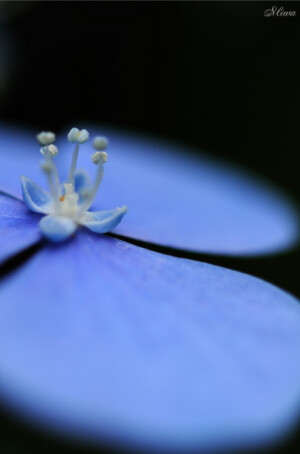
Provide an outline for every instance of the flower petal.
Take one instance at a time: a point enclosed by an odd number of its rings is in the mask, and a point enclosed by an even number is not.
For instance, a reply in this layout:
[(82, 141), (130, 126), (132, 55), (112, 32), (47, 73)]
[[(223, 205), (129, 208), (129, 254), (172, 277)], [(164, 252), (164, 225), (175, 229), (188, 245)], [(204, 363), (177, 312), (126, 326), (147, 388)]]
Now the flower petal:
[(86, 171), (82, 170), (77, 170), (79, 171), (76, 171), (74, 176), (75, 186), (75, 190), (79, 195), (79, 202), (85, 201), (92, 189), (92, 184), (91, 179), (89, 175)]
[(0, 193), (0, 264), (11, 257), (13, 255), (20, 252), (38, 242), (41, 238), (38, 224), (40, 216), (37, 215), (30, 212), (22, 201)]
[(72, 235), (75, 231), (77, 227), (74, 221), (70, 218), (62, 216), (49, 215), (42, 218), (39, 224), (41, 230), (44, 236), (48, 239), (53, 242), (60, 242), (65, 240)]
[[(89, 129), (95, 134), (101, 132), (109, 138), (110, 144), (108, 150), (109, 160), (105, 168), (105, 174), (93, 209), (109, 209), (113, 206), (127, 205), (129, 210), (127, 216), (116, 229), (116, 233), (133, 238), (171, 247), (200, 252), (236, 256), (251, 256), (278, 252), (294, 245), (299, 235), (299, 225), (296, 210), (292, 203), (275, 188), (240, 170), (203, 153), (196, 159), (187, 147), (156, 141), (147, 137), (125, 134), (112, 129), (98, 127)], [(80, 166), (93, 171), (88, 154), (80, 153)]]
[(21, 183), (23, 198), (24, 202), (30, 210), (39, 213), (48, 214), (53, 213), (53, 202), (50, 196), (50, 194), (41, 187), (36, 184), (28, 178), (22, 175), (21, 179)]
[(51, 245), (40, 251), (22, 268), (2, 283), (0, 311), (0, 388), (2, 399), (16, 410), (42, 425), (75, 436), (88, 436), (100, 440), (118, 440), (135, 446), (178, 449), (209, 448), (254, 444), (281, 436), (297, 417), (300, 405), (300, 306), (294, 298), (270, 284), (250, 276), (211, 265), (158, 254), (109, 237), (98, 237), (83, 231), (63, 246)]
[[(116, 232), (122, 235), (167, 246), (206, 253), (240, 256), (251, 256), (277, 252), (293, 246), (298, 239), (299, 233), (299, 225), (295, 208), (278, 190), (225, 163), (219, 162), (204, 153), (195, 159), (188, 148), (153, 140), (148, 137), (127, 134), (105, 127), (89, 128), (95, 134), (103, 133), (110, 139), (109, 160), (95, 209), (107, 209), (125, 203), (129, 208), (129, 213), (121, 224), (117, 227)], [(19, 179), (20, 175), (26, 175), (39, 184), (43, 179), (42, 172), (38, 171), (39, 155), (34, 134), (27, 136), (23, 132), (0, 128), (2, 148), (6, 151), (0, 154), (0, 166), (2, 170), (0, 178), (0, 188), (20, 196)], [(56, 159), (62, 176), (67, 176), (73, 145), (68, 143), (66, 137), (59, 140), (64, 153), (59, 153)], [(80, 153), (79, 166), (94, 171), (88, 153)]]
[(89, 175), (86, 171), (82, 170), (77, 170), (79, 171), (76, 171), (74, 176), (75, 184), (75, 192), (79, 193), (80, 192), (83, 190), (88, 189), (88, 190), (91, 189), (92, 185), (92, 183)]
[(115, 228), (120, 222), (127, 211), (127, 207), (123, 205), (123, 207), (112, 210), (93, 212), (86, 212), (80, 221), (81, 224), (85, 226), (92, 231), (98, 233), (105, 233), (109, 232)]

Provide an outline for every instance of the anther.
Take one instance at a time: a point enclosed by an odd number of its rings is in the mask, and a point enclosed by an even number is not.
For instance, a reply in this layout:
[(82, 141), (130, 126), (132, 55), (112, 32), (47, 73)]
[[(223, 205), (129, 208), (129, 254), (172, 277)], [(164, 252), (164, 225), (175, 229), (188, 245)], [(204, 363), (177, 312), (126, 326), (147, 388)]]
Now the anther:
[(97, 150), (101, 151), (106, 149), (108, 145), (108, 140), (104, 137), (100, 136), (96, 136), (93, 141), (93, 147)]
[(69, 183), (74, 185), (74, 175), (76, 168), (78, 158), (79, 150), (79, 144), (85, 143), (89, 138), (89, 134), (87, 130), (84, 129), (80, 131), (78, 128), (72, 128), (68, 134), (68, 138), (69, 142), (74, 143), (76, 144), (73, 152), (71, 164), (68, 177), (68, 181)]
[(47, 156), (54, 157), (56, 156), (58, 152), (58, 148), (55, 145), (51, 144), (52, 145), (45, 146), (40, 149), (40, 151), (43, 156)]
[(92, 154), (92, 159), (93, 163), (97, 165), (97, 168), (96, 179), (92, 189), (89, 195), (85, 201), (82, 205), (80, 209), (81, 214), (82, 213), (88, 209), (91, 205), (96, 195), (98, 189), (102, 180), (104, 172), (103, 165), (108, 160), (108, 156), (106, 152), (98, 151)]
[(72, 128), (68, 134), (68, 138), (69, 142), (74, 143), (82, 144), (86, 142), (89, 138), (89, 134), (87, 130), (86, 129), (80, 130), (77, 128)]
[(107, 162), (108, 158), (108, 154), (105, 152), (98, 151), (92, 154), (92, 160), (94, 164), (99, 164), (100, 162), (104, 163)]
[(40, 132), (36, 137), (38, 141), (41, 145), (46, 146), (51, 144), (55, 141), (56, 137), (54, 133), (50, 132)]

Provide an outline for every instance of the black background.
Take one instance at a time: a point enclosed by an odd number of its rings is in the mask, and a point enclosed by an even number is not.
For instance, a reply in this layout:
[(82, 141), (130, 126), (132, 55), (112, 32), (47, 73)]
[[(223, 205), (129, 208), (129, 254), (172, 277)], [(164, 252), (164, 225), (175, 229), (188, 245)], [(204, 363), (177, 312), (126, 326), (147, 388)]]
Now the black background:
[[(59, 131), (67, 124), (72, 123), (83, 127), (91, 122), (119, 126), (165, 137), (191, 145), (240, 164), (283, 187), (295, 200), (299, 199), (299, 185), (300, 57), (300, 4), (295, 2), (155, 2), (0, 2), (0, 37), (5, 46), (1, 47), (4, 75), (0, 81), (0, 121), (33, 128)], [(178, 255), (205, 260), (262, 277), (300, 296), (299, 273), (299, 248), (273, 257), (249, 260), (199, 256), (177, 252)], [(56, 452), (62, 449), (73, 453), (74, 446), (46, 438), (3, 414), (0, 431), (6, 452)], [(296, 11), (297, 17), (265, 17), (263, 12), (273, 6), (283, 6), (286, 11)], [(296, 433), (283, 445), (273, 449), (284, 452), (299, 446)]]

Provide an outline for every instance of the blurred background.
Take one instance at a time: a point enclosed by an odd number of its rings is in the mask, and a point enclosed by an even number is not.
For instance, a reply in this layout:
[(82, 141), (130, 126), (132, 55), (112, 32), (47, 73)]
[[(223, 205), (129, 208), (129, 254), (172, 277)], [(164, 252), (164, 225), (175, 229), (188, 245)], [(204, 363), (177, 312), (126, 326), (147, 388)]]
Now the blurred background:
[[(0, 1), (0, 122), (39, 130), (47, 129), (59, 132), (66, 124), (83, 125), (91, 123), (108, 124), (160, 136), (201, 149), (239, 164), (281, 187), (297, 202), (300, 193), (298, 160), (300, 143), (299, 132), (300, 110), (300, 4), (296, 2), (181, 2), (164, 2), (38, 1), (30, 2)], [(280, 255), (262, 259), (230, 259), (198, 256), (210, 262), (247, 272), (266, 279), (299, 296), (299, 248)], [(49, 452), (75, 452), (75, 447), (60, 440), (50, 439), (3, 412), (0, 427), (0, 451), (6, 453)], [(289, 439), (267, 452), (287, 452), (300, 447), (296, 429)], [(264, 17), (264, 11), (275, 5), (297, 13), (296, 17)]]

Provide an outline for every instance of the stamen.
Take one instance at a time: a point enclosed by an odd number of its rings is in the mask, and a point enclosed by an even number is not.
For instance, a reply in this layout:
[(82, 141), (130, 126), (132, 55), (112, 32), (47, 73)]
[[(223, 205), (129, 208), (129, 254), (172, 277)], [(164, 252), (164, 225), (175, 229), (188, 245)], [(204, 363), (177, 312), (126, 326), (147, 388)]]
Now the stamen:
[(53, 157), (57, 155), (58, 151), (57, 147), (54, 145), (48, 145), (40, 149), (41, 154), (45, 157), (46, 161), (45, 165), (48, 167), (47, 175), (48, 175), (49, 184), (52, 196), (56, 205), (61, 194), (61, 186), (56, 166), (54, 162)]
[[(93, 141), (93, 145), (96, 151), (91, 155), (92, 162), (97, 165), (96, 176), (93, 186), (91, 188), (89, 177), (82, 173), (78, 182), (78, 194), (75, 190), (75, 180), (74, 176), (78, 158), (80, 144), (85, 143), (89, 137), (88, 131), (84, 129), (72, 128), (68, 134), (68, 140), (76, 145), (73, 152), (71, 164), (67, 182), (63, 186), (60, 182), (58, 172), (54, 160), (55, 156), (59, 153), (57, 147), (52, 143), (55, 139), (55, 135), (50, 132), (43, 132), (38, 134), (37, 138), (41, 145), (40, 151), (45, 160), (41, 166), (47, 177), (49, 185), (52, 200), (51, 209), (54, 215), (72, 219), (78, 225), (82, 224), (82, 219), (90, 216), (86, 212), (93, 202), (103, 177), (104, 171), (104, 164), (108, 159), (108, 154), (104, 151), (107, 147), (108, 141), (105, 137), (99, 136), (95, 137)], [(124, 210), (121, 214), (125, 214)]]
[(89, 138), (89, 134), (87, 130), (84, 129), (80, 131), (78, 128), (72, 128), (68, 134), (68, 138), (69, 142), (74, 143), (76, 143), (75, 148), (73, 152), (71, 164), (68, 177), (68, 182), (74, 186), (74, 174), (76, 169), (79, 151), (79, 144), (85, 143)]
[(57, 191), (54, 183), (53, 176), (53, 164), (51, 161), (51, 159), (48, 159), (42, 163), (41, 167), (42, 169), (45, 173), (47, 177), (51, 195), (55, 205), (56, 205), (57, 197)]
[(102, 152), (98, 151), (99, 152), (95, 152), (92, 156), (92, 161), (98, 166), (97, 170), (96, 179), (93, 187), (89, 196), (85, 202), (82, 205), (80, 209), (80, 213), (82, 213), (90, 208), (95, 197), (98, 189), (102, 180), (104, 172), (103, 164), (108, 161), (108, 156), (106, 152)]
[(41, 169), (47, 174), (51, 172), (52, 165), (47, 161), (43, 161), (41, 164)]
[(74, 174), (76, 169), (78, 157), (79, 151), (79, 143), (76, 143), (75, 148), (73, 152), (71, 164), (68, 177), (68, 182), (73, 185), (74, 185)]

